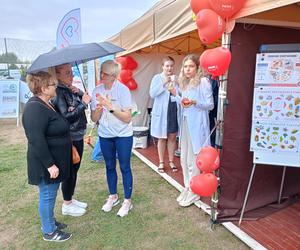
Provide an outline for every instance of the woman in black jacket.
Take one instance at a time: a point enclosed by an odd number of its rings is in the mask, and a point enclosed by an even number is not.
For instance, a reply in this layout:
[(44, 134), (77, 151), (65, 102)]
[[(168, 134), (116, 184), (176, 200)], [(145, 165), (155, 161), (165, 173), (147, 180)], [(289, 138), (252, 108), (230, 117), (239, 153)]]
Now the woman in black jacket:
[(46, 72), (41, 72), (27, 76), (27, 81), (30, 89), (34, 96), (30, 98), (25, 107), (22, 120), (28, 142), (27, 160), (28, 170), (28, 183), (34, 185), (38, 185), (39, 189), (39, 212), (41, 220), (41, 227), (44, 240), (49, 241), (64, 241), (70, 238), (71, 234), (59, 231), (67, 225), (57, 222), (54, 217), (54, 209), (58, 188), (60, 183), (69, 177), (71, 153), (71, 143), (68, 123), (54, 108), (50, 103), (50, 99), (56, 95), (56, 89), (57, 83), (56, 79)]
[[(80, 156), (80, 160), (82, 158), (84, 143), (84, 137), (86, 130), (86, 126), (87, 120), (85, 114), (85, 109), (87, 108), (91, 98), (87, 93), (84, 93), (72, 85), (73, 79), (73, 74), (71, 65), (66, 64), (55, 67), (56, 76), (58, 80), (58, 86), (56, 90), (57, 96), (52, 101), (56, 109), (70, 124), (70, 132), (73, 145), (75, 146)], [(73, 197), (77, 179), (77, 173), (80, 167), (80, 162), (76, 164), (72, 164), (69, 178), (62, 183), (62, 190), (64, 201), (62, 207), (62, 215), (79, 216), (85, 214), (87, 206), (87, 203), (75, 200)]]

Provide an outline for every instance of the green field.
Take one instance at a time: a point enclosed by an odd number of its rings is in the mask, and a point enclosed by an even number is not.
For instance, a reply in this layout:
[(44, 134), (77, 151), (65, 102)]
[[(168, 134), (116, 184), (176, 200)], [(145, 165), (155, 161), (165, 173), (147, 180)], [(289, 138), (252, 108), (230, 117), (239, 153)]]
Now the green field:
[[(68, 224), (67, 231), (72, 232), (73, 236), (69, 241), (62, 243), (46, 242), (42, 240), (37, 207), (38, 203), (38, 195), (37, 188), (27, 184), (26, 161), (26, 141), (22, 127), (17, 128), (14, 123), (0, 122), (0, 249), (249, 249), (245, 245), (223, 227), (218, 225), (213, 232), (209, 224), (209, 216), (195, 206), (187, 208), (179, 207), (176, 201), (179, 192), (171, 186), (136, 157), (132, 156), (132, 164), (134, 179), (134, 188), (132, 200), (134, 205), (133, 209), (127, 217), (119, 218), (116, 214), (120, 205), (116, 207), (109, 213), (102, 212), (101, 208), (108, 194), (107, 190), (104, 165), (91, 162), (91, 149), (86, 145), (75, 197), (89, 204), (87, 214), (77, 218), (61, 215), (62, 196), (60, 190), (56, 205), (56, 219)], [(123, 197), (122, 181), (119, 174), (119, 196)]]

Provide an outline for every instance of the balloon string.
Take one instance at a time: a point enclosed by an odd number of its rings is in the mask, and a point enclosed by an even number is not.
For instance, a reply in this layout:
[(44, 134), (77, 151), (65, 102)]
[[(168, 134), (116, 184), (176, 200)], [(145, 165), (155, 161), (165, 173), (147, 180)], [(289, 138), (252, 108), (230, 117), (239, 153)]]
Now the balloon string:
[(209, 135), (206, 139), (203, 145), (206, 145), (209, 139), (213, 133), (219, 125), (221, 122), (220, 121), (216, 121), (216, 118), (215, 121), (215, 125), (212, 130), (211, 130)]
[(211, 201), (215, 203), (218, 203), (218, 199), (216, 199), (212, 198)]

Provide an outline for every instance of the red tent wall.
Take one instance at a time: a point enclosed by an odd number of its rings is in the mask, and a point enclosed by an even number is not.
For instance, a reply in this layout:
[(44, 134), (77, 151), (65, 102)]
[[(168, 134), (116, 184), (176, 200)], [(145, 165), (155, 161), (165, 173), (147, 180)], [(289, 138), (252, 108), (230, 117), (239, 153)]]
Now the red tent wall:
[[(221, 183), (221, 195), (219, 204), (221, 211), (219, 218), (224, 219), (232, 219), (237, 217), (241, 210), (252, 168), (252, 160), (253, 154), (249, 151), (250, 141), (253, 90), (256, 55), (259, 51), (259, 46), (263, 44), (300, 43), (300, 30), (258, 25), (251, 25), (237, 24), (232, 34), (231, 41), (232, 61), (229, 69), (227, 94), (229, 103), (225, 115), (223, 149), (220, 173)], [(263, 207), (277, 201), (283, 168), (277, 166), (257, 165), (246, 209), (248, 211)], [(292, 168), (287, 168), (285, 182), (283, 192), (283, 197), (295, 194), (300, 191), (300, 168)], [(267, 210), (264, 208), (262, 213), (256, 210), (259, 213), (246, 213), (244, 218), (255, 217), (260, 217), (274, 210), (275, 209)]]

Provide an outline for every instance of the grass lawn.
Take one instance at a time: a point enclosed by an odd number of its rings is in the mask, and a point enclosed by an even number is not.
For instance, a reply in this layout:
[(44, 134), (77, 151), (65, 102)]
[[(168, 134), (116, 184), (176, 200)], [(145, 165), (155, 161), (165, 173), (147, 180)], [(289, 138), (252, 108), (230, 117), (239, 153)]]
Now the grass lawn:
[[(134, 178), (133, 202), (134, 208), (127, 217), (119, 218), (116, 214), (120, 206), (115, 207), (110, 213), (101, 212), (101, 208), (108, 194), (106, 183), (104, 164), (91, 163), (91, 149), (86, 146), (78, 180), (75, 198), (87, 202), (89, 206), (87, 214), (77, 218), (61, 215), (62, 196), (60, 190), (57, 200), (55, 213), (57, 220), (68, 224), (67, 231), (72, 232), (73, 236), (68, 242), (60, 243), (46, 242), (42, 240), (39, 217), (37, 208), (38, 204), (38, 188), (27, 184), (26, 153), (27, 143), (22, 127), (16, 127), (14, 122), (0, 121), (0, 249), (250, 249), (222, 226), (217, 226), (215, 230), (211, 231), (209, 223), (209, 216), (195, 206), (184, 208), (179, 207), (176, 201), (179, 192), (171, 186), (136, 157), (132, 156), (132, 166)], [(119, 174), (119, 195), (123, 198), (122, 178)]]

